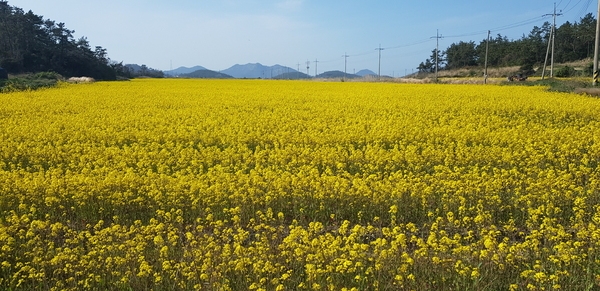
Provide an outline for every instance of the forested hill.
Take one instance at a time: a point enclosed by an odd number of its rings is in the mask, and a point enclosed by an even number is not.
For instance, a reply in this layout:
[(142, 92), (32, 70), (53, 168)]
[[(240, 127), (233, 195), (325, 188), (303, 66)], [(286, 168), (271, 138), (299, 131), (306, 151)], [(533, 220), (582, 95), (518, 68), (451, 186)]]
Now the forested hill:
[(9, 5), (7, 1), (0, 1), (0, 67), (4, 68), (10, 73), (38, 72), (53, 71), (66, 77), (77, 76), (86, 76), (102, 80), (114, 80), (119, 72), (124, 66), (119, 63), (111, 63), (107, 55), (107, 50), (100, 46), (92, 48), (85, 36), (76, 40), (73, 36), (74, 31), (67, 29), (64, 23), (58, 23), (52, 20), (44, 20), (42, 16), (36, 15), (31, 11), (25, 12), (20, 8)]
[[(488, 65), (494, 67), (520, 66), (523, 71), (529, 71), (538, 66), (543, 65), (548, 47), (548, 42), (552, 26), (550, 22), (546, 22), (540, 27), (535, 25), (528, 35), (523, 35), (520, 39), (510, 40), (505, 36), (498, 34), (492, 35), (489, 42)], [(556, 28), (554, 46), (554, 63), (567, 63), (593, 57), (594, 49), (596, 20), (591, 13), (581, 18), (579, 22), (567, 22)], [(483, 66), (485, 61), (487, 37), (477, 44), (473, 41), (453, 43), (445, 50), (440, 50), (438, 57), (440, 61), (439, 69), (455, 69), (467, 67)], [(419, 72), (432, 72), (435, 68), (435, 48), (431, 57), (420, 64), (418, 68)]]

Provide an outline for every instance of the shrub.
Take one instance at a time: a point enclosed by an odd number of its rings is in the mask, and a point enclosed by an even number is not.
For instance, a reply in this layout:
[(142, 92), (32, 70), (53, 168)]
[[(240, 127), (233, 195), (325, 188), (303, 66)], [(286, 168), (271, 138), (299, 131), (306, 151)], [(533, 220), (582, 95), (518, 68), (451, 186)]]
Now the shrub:
[(555, 76), (558, 77), (570, 77), (575, 76), (576, 72), (576, 71), (573, 67), (567, 66), (563, 66), (556, 71)]

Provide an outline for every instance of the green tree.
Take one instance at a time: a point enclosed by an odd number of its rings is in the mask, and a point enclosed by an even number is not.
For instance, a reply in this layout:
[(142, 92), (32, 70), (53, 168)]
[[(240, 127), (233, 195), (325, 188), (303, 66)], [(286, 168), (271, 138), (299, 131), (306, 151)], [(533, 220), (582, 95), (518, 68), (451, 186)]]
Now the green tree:
[(446, 68), (449, 69), (453, 69), (472, 66), (476, 66), (478, 57), (475, 42), (471, 41), (467, 42), (460, 41), (459, 43), (454, 43), (447, 48), (445, 52), (446, 60), (447, 63)]
[(73, 35), (74, 31), (67, 29), (64, 23), (60, 23), (50, 20), (46, 20), (30, 11), (26, 13), (20, 8), (10, 6), (7, 1), (0, 1), (0, 65), (12, 73), (49, 71), (53, 71), (66, 76), (89, 76), (98, 79), (112, 80), (116, 78), (116, 73), (110, 65), (106, 50), (101, 47), (97, 47), (93, 51), (86, 38), (74, 39)]
[(593, 14), (587, 14), (578, 22), (571, 23), (567, 21), (556, 29), (555, 52), (555, 57), (557, 62), (566, 62), (579, 60), (592, 57), (593, 53), (595, 36), (595, 28), (596, 22), (592, 15)]
[(425, 60), (425, 62), (421, 62), (419, 66), (417, 68), (419, 72), (434, 72), (436, 68), (436, 51), (437, 53), (437, 61), (438, 71), (443, 69), (445, 65), (446, 61), (445, 58), (445, 54), (443, 51), (434, 49), (435, 50), (432, 50), (430, 58)]
[(585, 58), (589, 58), (593, 57), (595, 42), (595, 32), (596, 20), (591, 12), (585, 15), (575, 27), (578, 46), (577, 50), (579, 59)]
[[(489, 42), (488, 51), (488, 66), (500, 66), (503, 58), (508, 50), (510, 42), (507, 37), (497, 34), (496, 38), (491, 38)], [(486, 52), (487, 39), (483, 39), (476, 47), (477, 55), (477, 61), (480, 66), (483, 66), (485, 62)]]
[(434, 72), (435, 68), (435, 64), (429, 59), (427, 59), (423, 62), (421, 62), (417, 68), (419, 73), (429, 73)]

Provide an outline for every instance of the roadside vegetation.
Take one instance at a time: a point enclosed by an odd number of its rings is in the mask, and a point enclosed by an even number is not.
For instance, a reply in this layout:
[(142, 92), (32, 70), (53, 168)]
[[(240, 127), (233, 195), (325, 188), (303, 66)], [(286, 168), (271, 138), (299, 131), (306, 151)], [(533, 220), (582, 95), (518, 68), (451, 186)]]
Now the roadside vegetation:
[(9, 79), (0, 80), (0, 92), (4, 93), (11, 92), (19, 91), (34, 90), (42, 88), (47, 88), (56, 86), (60, 81), (65, 79), (59, 74), (51, 72), (41, 72), (39, 73), (31, 74), (27, 74), (17, 75)]
[[(432, 55), (418, 66), (419, 73), (431, 73), (435, 71), (437, 62), (438, 71), (462, 69), (483, 68), (487, 61), (488, 67), (518, 67), (519, 72), (529, 76), (542, 73), (537, 68), (542, 68), (544, 63), (550, 64), (550, 56), (546, 57), (548, 42), (552, 26), (550, 22), (546, 22), (540, 27), (534, 26), (528, 34), (523, 34), (522, 38), (513, 40), (499, 34), (483, 39), (478, 44), (474, 41), (453, 43), (445, 50), (432, 49)], [(555, 64), (564, 64), (593, 58), (596, 20), (590, 12), (577, 22), (566, 22), (556, 29), (554, 56)], [(563, 67), (555, 66), (556, 77), (568, 77), (578, 74), (572, 66)], [(584, 73), (591, 73), (591, 67), (586, 67)]]

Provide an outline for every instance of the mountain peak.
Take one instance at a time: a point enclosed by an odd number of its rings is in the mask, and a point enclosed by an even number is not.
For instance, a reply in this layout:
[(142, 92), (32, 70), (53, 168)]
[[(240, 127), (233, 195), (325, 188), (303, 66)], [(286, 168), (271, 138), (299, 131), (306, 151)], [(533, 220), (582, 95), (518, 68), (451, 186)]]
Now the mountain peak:
[(183, 66), (180, 67), (176, 69), (167, 71), (164, 71), (165, 74), (173, 76), (178, 76), (191, 73), (200, 70), (207, 70), (206, 68), (198, 65), (190, 68)]
[(377, 76), (378, 74), (372, 71), (367, 69), (364, 69), (359, 71), (354, 75), (357, 75), (363, 77), (369, 75), (373, 75)]
[(255, 78), (270, 79), (274, 77), (285, 73), (296, 72), (294, 69), (280, 65), (266, 66), (259, 63), (250, 63), (242, 65), (237, 64), (220, 72), (233, 76), (235, 78)]

